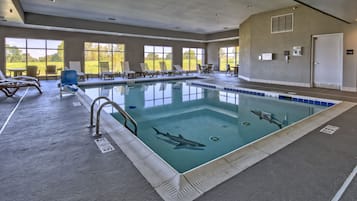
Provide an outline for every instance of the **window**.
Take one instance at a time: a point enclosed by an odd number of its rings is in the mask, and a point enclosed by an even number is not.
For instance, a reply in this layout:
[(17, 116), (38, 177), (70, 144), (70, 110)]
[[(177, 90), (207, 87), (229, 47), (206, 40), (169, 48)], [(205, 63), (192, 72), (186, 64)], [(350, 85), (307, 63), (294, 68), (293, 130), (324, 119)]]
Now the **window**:
[(196, 69), (197, 64), (204, 64), (204, 49), (200, 48), (183, 48), (182, 51), (182, 59), (183, 57), (182, 64), (183, 70), (190, 71), (194, 71), (198, 70)]
[[(57, 69), (64, 68), (64, 41), (60, 40), (31, 39), (23, 38), (5, 38), (6, 65), (6, 69), (19, 68), (25, 68), (29, 65), (36, 65), (41, 75), (46, 75), (46, 69), (45, 71), (47, 65), (56, 65)], [(9, 75), (9, 73), (6, 74)]]
[(202, 88), (197, 87), (188, 85), (185, 83), (183, 83), (182, 88), (182, 101), (184, 102), (196, 100), (203, 99), (204, 97), (204, 92)]
[(159, 83), (145, 86), (144, 99), (145, 97), (144, 103), (144, 107), (147, 108), (164, 105), (172, 104), (172, 85), (171, 83), (167, 83), (161, 82), (163, 83)]
[(160, 62), (165, 62), (166, 64), (167, 70), (172, 70), (172, 47), (160, 46), (151, 46), (145, 45), (144, 48), (144, 62), (147, 63), (149, 69), (152, 70), (157, 71), (161, 71), (160, 66)]
[(219, 67), (220, 71), (226, 71), (226, 67), (228, 63), (230, 66), (234, 66), (239, 65), (239, 46), (236, 47), (223, 47), (219, 49), (219, 55), (220, 65)]
[(125, 45), (123, 44), (102, 43), (94, 42), (85, 42), (85, 49), (84, 47), (85, 55), (85, 73), (90, 74), (99, 74), (99, 62), (109, 62), (109, 66), (111, 71), (114, 72), (123, 72), (123, 68), (121, 65), (125, 60)]
[(219, 94), (219, 98), (220, 102), (223, 102), (232, 104), (239, 105), (239, 94), (237, 93), (225, 92), (221, 92), (220, 90)]

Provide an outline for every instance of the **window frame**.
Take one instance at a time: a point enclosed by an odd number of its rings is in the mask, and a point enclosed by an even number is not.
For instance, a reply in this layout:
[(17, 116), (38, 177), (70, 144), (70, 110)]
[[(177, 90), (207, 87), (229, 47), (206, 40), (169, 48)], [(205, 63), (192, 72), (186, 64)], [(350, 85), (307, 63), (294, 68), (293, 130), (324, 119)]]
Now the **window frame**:
[[(203, 48), (197, 48), (187, 47), (183, 47), (182, 50), (182, 66), (183, 70), (187, 70), (192, 72), (193, 71), (197, 71), (197, 64), (204, 65), (205, 63), (205, 49)], [(185, 64), (185, 60), (187, 60), (187, 59), (184, 58), (185, 50), (186, 49), (188, 49), (188, 68), (187, 68)], [(194, 50), (194, 59), (191, 59), (191, 50)], [(196, 62), (194, 66), (191, 65), (191, 60), (194, 60), (195, 58)], [(199, 61), (199, 55), (201, 58), (201, 63), (197, 62)], [(197, 53), (200, 51), (198, 50), (201, 50), (201, 54)]]
[[(33, 62), (29, 60), (29, 56), (31, 56), (31, 50), (40, 50), (44, 51), (45, 62), (44, 60), (45, 66), (43, 70), (39, 65), (37, 70), (41, 73), (40, 76), (44, 76), (46, 71), (46, 66), (52, 61), (48, 61), (49, 56), (53, 56), (48, 54), (49, 51), (57, 50), (57, 53), (62, 52), (62, 56), (63, 60), (58, 62), (62, 62), (60, 66), (56, 66), (58, 70), (59, 69), (63, 69), (65, 65), (65, 55), (64, 51), (65, 47), (65, 42), (64, 40), (56, 39), (52, 39), (32, 38), (24, 38), (10, 37), (6, 37), (4, 38), (5, 46), (5, 70), (6, 72), (9, 68), (8, 69), (7, 55), (8, 49), (12, 49), (25, 50), (24, 54), (25, 56), (25, 66), (21, 67), (21, 68), (25, 68), (30, 65), (33, 65), (28, 63)], [(24, 47), (6, 47), (7, 43), (7, 39), (13, 39), (20, 40), (18, 39), (24, 40)], [(44, 41), (44, 47), (29, 47), (29, 40), (33, 40)], [(48, 42), (50, 41), (60, 41), (60, 44), (63, 43), (63, 48), (56, 48), (48, 47)], [(5, 72), (6, 75), (11, 75), (9, 74)]]
[[(167, 70), (172, 70), (173, 54), (173, 48), (172, 46), (158, 45), (144, 45), (144, 57), (144, 63), (147, 63), (149, 69), (152, 70), (157, 71), (161, 71), (160, 66), (160, 62), (165, 62), (166, 64)], [(151, 52), (153, 55), (153, 59), (152, 65), (146, 61), (146, 54), (150, 54)], [(167, 59), (164, 57), (168, 55), (169, 54), (171, 54), (171, 61), (169, 65), (166, 61)], [(161, 54), (162, 56), (161, 60), (160, 58), (156, 59), (155, 56), (157, 54)], [(165, 49), (168, 48), (172, 51), (170, 51), (166, 52)], [(146, 49), (152, 49), (152, 53), (151, 51), (146, 51)], [(155, 51), (159, 49), (163, 50), (161, 51)], [(158, 68), (156, 67), (159, 66)], [(158, 61), (158, 65), (157, 63)]]
[[(220, 47), (218, 53), (219, 51), (219, 71), (226, 71), (226, 65), (228, 64), (232, 65), (229, 61), (230, 55), (234, 55), (234, 60), (233, 64), (234, 66), (238, 66), (239, 64), (239, 55), (240, 49), (239, 45), (235, 46), (232, 46)], [(221, 50), (222, 50), (225, 49), (225, 54), (226, 54), (224, 59), (227, 61), (222, 65)], [(232, 53), (229, 52), (229, 48), (234, 48), (234, 52)]]
[[(126, 53), (125, 43), (115, 43), (109, 42), (85, 41), (83, 45), (84, 45), (84, 71), (86, 74), (90, 74), (95, 75), (100, 73), (99, 64), (102, 60), (100, 58), (101, 53), (109, 53), (111, 58), (109, 62), (108, 60), (110, 66), (109, 67), (111, 71), (111, 72), (118, 73), (122, 73), (123, 69), (122, 62), (124, 62)], [(87, 68), (89, 68), (89, 66), (85, 63), (87, 62), (86, 57), (86, 53), (88, 52), (92, 52), (96, 53), (97, 57), (97, 64), (96, 62), (97, 72), (95, 73), (91, 72), (87, 72)], [(123, 60), (119, 62), (118, 67), (118, 71), (114, 72), (115, 67), (114, 64), (114, 57), (115, 53), (118, 53), (123, 55)], [(90, 49), (86, 49), (87, 45), (85, 43), (96, 44), (96, 48)], [(102, 45), (108, 45), (110, 46), (110, 50), (101, 50)], [(123, 50), (115, 50), (114, 46), (119, 46), (117, 47), (123, 46)]]

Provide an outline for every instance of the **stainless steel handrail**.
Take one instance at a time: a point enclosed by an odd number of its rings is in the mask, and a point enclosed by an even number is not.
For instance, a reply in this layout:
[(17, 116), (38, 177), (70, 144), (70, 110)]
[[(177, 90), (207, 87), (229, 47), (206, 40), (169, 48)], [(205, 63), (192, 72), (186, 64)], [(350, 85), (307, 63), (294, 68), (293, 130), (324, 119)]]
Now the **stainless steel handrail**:
[(93, 118), (94, 106), (97, 101), (101, 99), (105, 99), (107, 101), (111, 101), (108, 97), (102, 96), (95, 98), (92, 103), (91, 105), (90, 112), (90, 125), (87, 127), (92, 128), (96, 126), (93, 124)]
[[(117, 104), (116, 103), (112, 101), (108, 101), (108, 102), (103, 103), (99, 108), (97, 112), (96, 121), (96, 131), (95, 136), (99, 136), (101, 135), (99, 131), (100, 123), (100, 114), (102, 109), (107, 105), (112, 105), (124, 118), (124, 126), (129, 130), (135, 135), (137, 136), (137, 124), (135, 120), (125, 111)], [(127, 125), (127, 121), (128, 119), (134, 126), (134, 130), (133, 130)]]

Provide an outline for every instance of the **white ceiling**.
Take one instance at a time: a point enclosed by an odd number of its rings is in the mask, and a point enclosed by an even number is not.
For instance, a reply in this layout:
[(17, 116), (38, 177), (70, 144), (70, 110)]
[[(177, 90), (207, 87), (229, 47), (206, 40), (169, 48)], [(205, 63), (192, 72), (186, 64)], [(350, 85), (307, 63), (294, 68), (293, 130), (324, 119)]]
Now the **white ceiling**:
[[(0, 0), (0, 24), (10, 24), (14, 22), (21, 26), (22, 20), (22, 11), (17, 11), (14, 2), (20, 2), (24, 12), (73, 18), (115, 23), (180, 31), (205, 34), (219, 32), (227, 30), (237, 29), (241, 23), (251, 15), (262, 12), (295, 5), (300, 2), (348, 22), (352, 23), (356, 23), (357, 19), (357, 0), (252, 0), (189, 0), (185, 1), (171, 0), (148, 0), (144, 1), (134, 0), (56, 0), (53, 2), (50, 0)], [(113, 17), (116, 20), (108, 20)]]
[[(143, 1), (135, 0), (56, 0), (54, 3), (49, 0), (20, 0), (24, 11), (33, 13), (58, 16), (91, 20), (148, 27), (181, 31), (205, 34), (240, 28), (239, 24), (253, 14), (286, 7), (298, 4), (292, 0), (197, 0), (147, 0)], [(108, 20), (108, 18), (113, 18), (116, 20)]]
[(312, 7), (322, 11), (340, 19), (344, 20), (344, 21), (352, 23), (357, 21), (357, 0), (300, 0), (299, 2), (306, 4)]
[(16, 8), (12, 0), (1, 0), (0, 5), (0, 22), (3, 23), (8, 22), (6, 21), (18, 23), (23, 23), (23, 20), (19, 12)]

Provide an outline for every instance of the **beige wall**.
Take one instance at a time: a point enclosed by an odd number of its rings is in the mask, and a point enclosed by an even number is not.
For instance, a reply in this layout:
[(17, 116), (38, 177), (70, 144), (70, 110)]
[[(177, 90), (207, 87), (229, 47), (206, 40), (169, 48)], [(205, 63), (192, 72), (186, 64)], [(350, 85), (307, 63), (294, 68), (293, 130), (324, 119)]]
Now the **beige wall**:
[[(243, 23), (240, 27), (240, 61), (241, 65), (240, 72), (240, 76), (249, 79), (253, 81), (277, 83), (291, 85), (310, 86), (311, 80), (311, 35), (338, 33), (344, 33), (345, 46), (344, 49), (357, 49), (356, 43), (356, 24), (349, 25), (336, 19), (304, 6), (299, 5), (295, 11), (291, 7), (270, 12), (263, 13), (252, 16)], [(286, 33), (272, 34), (270, 29), (271, 21), (271, 16), (281, 15), (294, 12), (294, 31)], [(344, 79), (343, 86), (346, 88), (356, 88), (356, 54), (352, 56), (345, 56), (344, 63)], [(303, 46), (303, 56), (299, 57), (290, 56), (290, 62), (286, 64), (283, 52), (286, 50), (292, 51), (293, 46)], [(258, 56), (264, 52), (273, 53), (275, 57), (273, 61), (259, 61)]]

